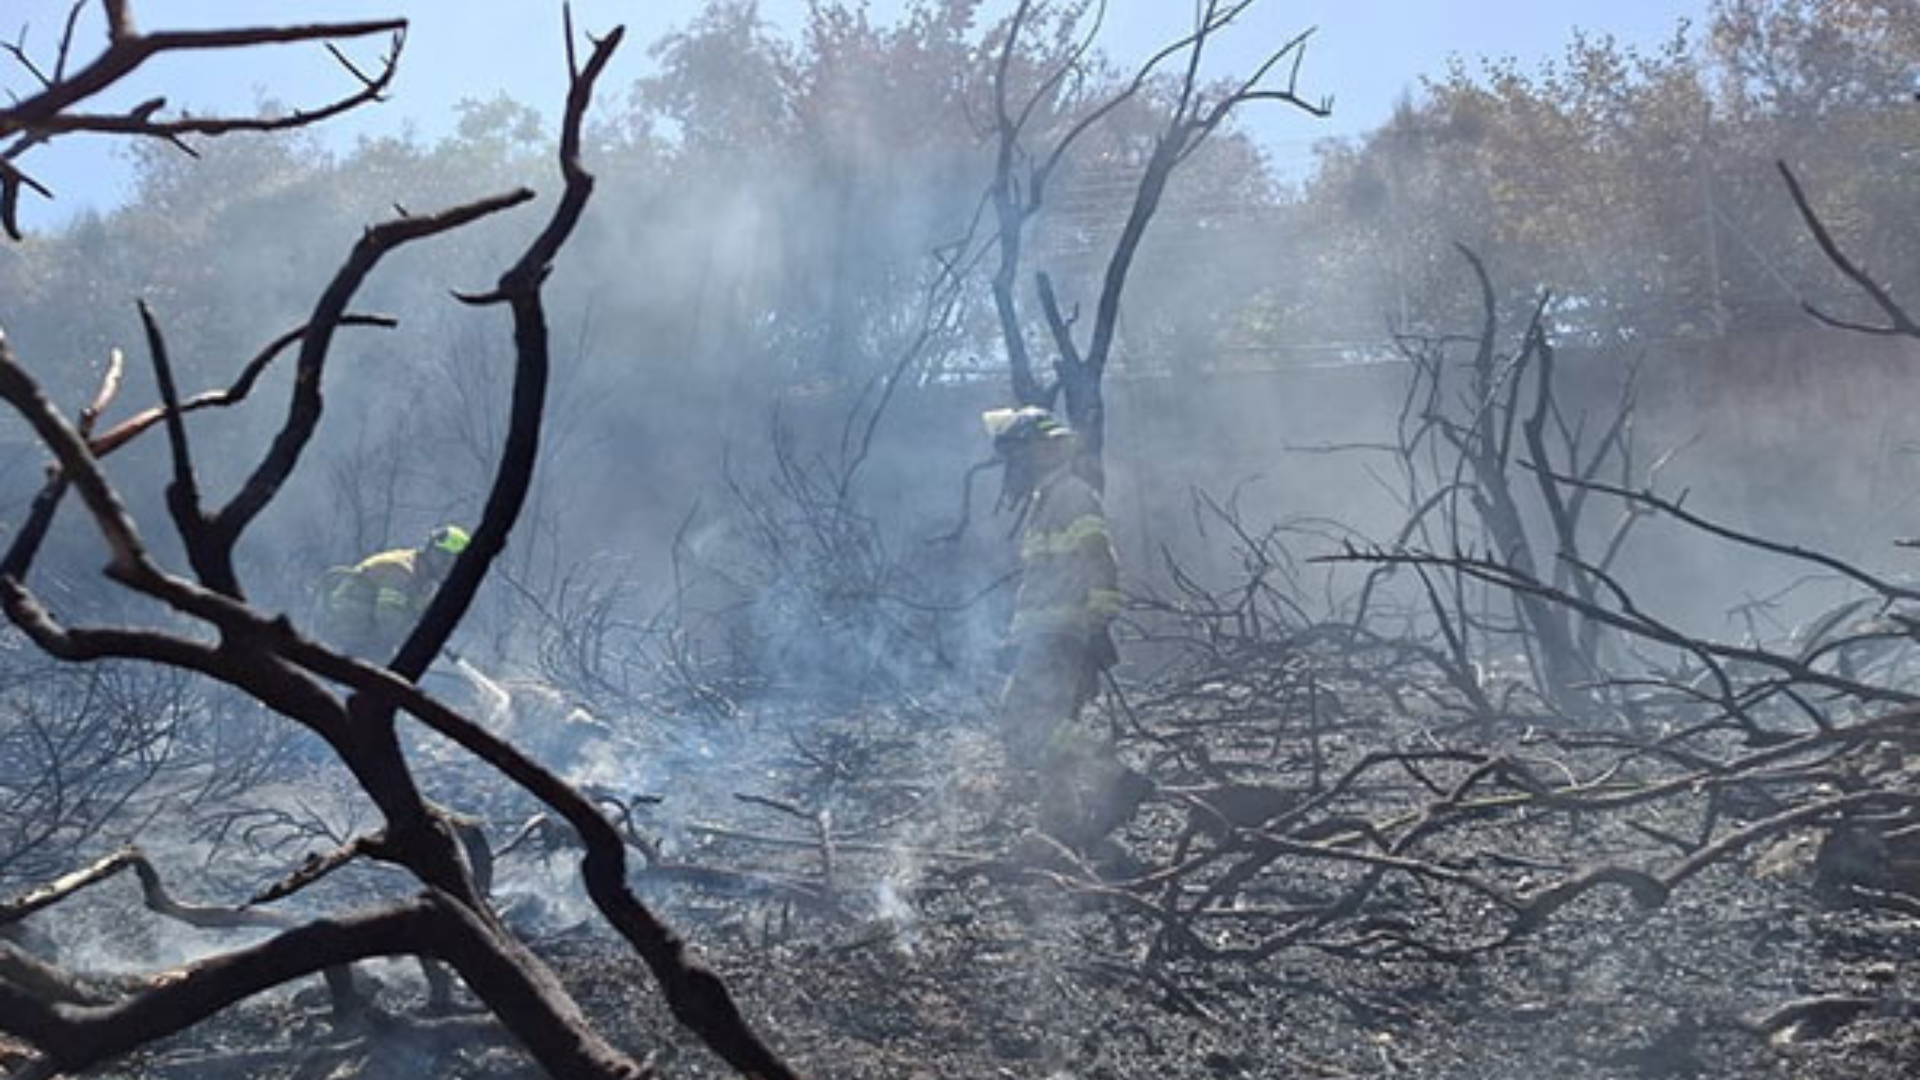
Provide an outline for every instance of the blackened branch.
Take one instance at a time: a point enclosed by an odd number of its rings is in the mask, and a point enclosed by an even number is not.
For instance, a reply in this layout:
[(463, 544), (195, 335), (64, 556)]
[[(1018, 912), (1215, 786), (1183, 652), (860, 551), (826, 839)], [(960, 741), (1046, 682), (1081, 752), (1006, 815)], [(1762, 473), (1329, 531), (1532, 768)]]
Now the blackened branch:
[(1814, 318), (1832, 327), (1881, 336), (1905, 336), (1920, 339), (1920, 326), (1888, 291), (1843, 251), (1813, 207), (1794, 173), (1783, 160), (1776, 165), (1806, 226), (1827, 259), (1848, 278), (1861, 288), (1888, 319), (1888, 325), (1880, 326), (1839, 319), (1828, 315), (1809, 302), (1803, 301), (1803, 309)]
[(335, 329), (342, 324), (349, 301), (371, 271), (387, 253), (405, 244), (444, 233), (530, 200), (534, 193), (523, 188), (505, 194), (484, 199), (435, 214), (400, 217), (370, 228), (362, 236), (323, 293), (303, 333), (288, 416), (267, 453), (230, 502), (213, 516), (210, 531), (223, 571), (215, 577), (232, 583), (231, 552), (241, 533), (274, 498), (299, 461), (318, 424), (323, 407), (322, 377)]
[[(246, 400), (260, 376), (281, 353), (305, 336), (308, 327), (303, 326), (286, 332), (272, 341), (244, 366), (238, 378), (226, 389), (204, 391), (182, 401), (178, 412), (185, 414), (216, 407), (230, 407)], [(167, 419), (169, 409), (153, 406), (119, 423), (101, 435), (89, 439), (90, 449), (96, 457), (105, 457), (141, 434)], [(341, 316), (336, 325), (390, 328), (398, 325), (398, 321), (389, 315), (349, 315)]]
[(597, 42), (585, 66), (571, 81), (564, 114), (559, 163), (566, 187), (547, 224), (500, 279), (493, 294), (465, 298), (472, 303), (508, 302), (513, 314), (516, 360), (508, 429), (496, 473), (478, 526), (425, 612), (394, 658), (393, 669), (408, 678), (418, 678), (441, 650), (465, 614), (522, 509), (533, 477), (544, 412), (550, 365), (549, 342), (541, 291), (552, 261), (577, 224), (592, 192), (594, 179), (581, 162), (582, 131), (594, 84), (623, 38), (622, 27)]
[[(108, 89), (154, 57), (166, 53), (194, 52), (313, 41), (332, 42), (379, 35), (396, 35), (396, 51), (408, 23), (403, 18), (276, 27), (260, 27), (140, 33), (132, 29), (130, 20), (112, 28), (108, 47), (90, 63), (40, 92), (0, 111), (0, 137), (22, 132), (83, 130), (65, 126), (71, 107)], [(207, 122), (220, 123), (220, 118), (206, 118)], [(389, 58), (389, 68), (397, 58)]]
[(647, 964), (660, 985), (676, 1018), (744, 1074), (771, 1080), (790, 1080), (798, 1075), (751, 1028), (720, 977), (688, 955), (686, 942), (649, 910), (628, 886), (626, 845), (620, 833), (591, 799), (517, 748), (432, 697), (396, 671), (340, 655), (296, 636), (289, 627), (279, 626), (275, 650), (321, 677), (346, 685), (367, 698), (404, 711), (486, 763), (564, 818), (579, 836), (585, 851), (580, 870), (590, 899)]
[(444, 935), (436, 933), (439, 912), (453, 905), (417, 900), (385, 908), (306, 924), (253, 947), (240, 949), (152, 978), (146, 991), (108, 1005), (82, 1006), (49, 1002), (0, 980), (0, 1030), (27, 1041), (62, 1073), (76, 1073), (153, 1040), (178, 1032), (253, 994), (332, 967), (375, 956), (418, 954), (433, 948)]
[(143, 299), (138, 305), (165, 417), (173, 474), (165, 492), (167, 505), (190, 562), (205, 584), (216, 568), (208, 561), (209, 552), (206, 540), (206, 520), (200, 506), (199, 491), (192, 463), (190, 447), (165, 338), (149, 305)]
[[(314, 124), (378, 100), (392, 81), (404, 43), (405, 19), (393, 19), (269, 27), (139, 33), (127, 0), (104, 0), (108, 29), (108, 46), (89, 63), (67, 74), (79, 4), (70, 11), (51, 76), (39, 70), (16, 44), (9, 49), (42, 84), (39, 92), (0, 110), (0, 139), (14, 140), (0, 156), (0, 226), (14, 239), (21, 239), (17, 208), (23, 189), (51, 199), (52, 193), (15, 163), (22, 154), (54, 138), (77, 132), (159, 138), (190, 152), (185, 136), (214, 136), (237, 131), (279, 131)], [(358, 84), (358, 89), (321, 105), (280, 115), (159, 116), (165, 99), (149, 99), (121, 112), (86, 112), (76, 107), (119, 83), (156, 55), (318, 41), (327, 45)], [(385, 34), (393, 41), (378, 70), (370, 75), (348, 62), (338, 49), (338, 42)]]

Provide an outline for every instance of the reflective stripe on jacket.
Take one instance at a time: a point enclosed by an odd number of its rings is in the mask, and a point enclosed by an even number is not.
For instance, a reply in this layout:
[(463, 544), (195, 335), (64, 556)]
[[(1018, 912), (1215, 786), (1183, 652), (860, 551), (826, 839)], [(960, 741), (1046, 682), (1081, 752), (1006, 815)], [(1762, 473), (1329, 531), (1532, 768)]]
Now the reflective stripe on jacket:
[(1034, 494), (1021, 542), (1022, 578), (1016, 597), (1012, 631), (1016, 637), (1037, 634), (1102, 635), (1121, 609), (1116, 560), (1099, 494), (1083, 479), (1064, 468), (1043, 483)]
[(431, 600), (434, 589), (417, 567), (418, 553), (412, 549), (395, 549), (371, 556), (349, 569), (342, 570), (327, 597), (331, 616), (344, 621), (368, 621), (383, 625), (408, 621), (418, 616)]

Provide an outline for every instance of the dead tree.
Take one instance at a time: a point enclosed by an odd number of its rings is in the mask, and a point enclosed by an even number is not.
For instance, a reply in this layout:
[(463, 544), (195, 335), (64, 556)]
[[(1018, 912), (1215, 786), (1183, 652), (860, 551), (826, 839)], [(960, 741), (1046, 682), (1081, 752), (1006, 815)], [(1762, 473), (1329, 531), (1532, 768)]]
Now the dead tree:
[[(1391, 451), (1409, 518), (1386, 547), (1397, 550), (1411, 544), (1460, 553), (1483, 549), (1488, 560), (1592, 600), (1642, 514), (1632, 506), (1601, 536), (1588, 521), (1591, 491), (1566, 483), (1565, 475), (1591, 482), (1604, 472), (1625, 484), (1637, 482), (1632, 432), (1634, 381), (1629, 372), (1618, 401), (1592, 430), (1584, 412), (1569, 412), (1558, 397), (1556, 349), (1546, 326), (1550, 296), (1543, 294), (1533, 306), (1515, 347), (1503, 349), (1496, 294), (1485, 265), (1471, 250), (1460, 247), (1478, 286), (1482, 324), (1469, 335), (1396, 335), (1396, 346), (1412, 371)], [(1588, 686), (1598, 678), (1604, 625), (1526, 593), (1511, 594), (1512, 623), (1495, 615), (1463, 576), (1414, 564), (1453, 682), (1464, 688), (1493, 656), (1487, 642), (1519, 643), (1532, 667), (1542, 698), (1564, 713), (1582, 712), (1594, 705)], [(1354, 621), (1364, 623), (1370, 613), (1376, 582), (1370, 579), (1359, 600)], [(1596, 540), (1599, 554), (1586, 554)]]
[[(1492, 731), (1436, 727), (1425, 710), (1397, 738), (1367, 706), (1431, 656), (1359, 637), (1360, 627), (1266, 621), (1267, 653), (1197, 641), (1198, 671), (1152, 687), (1128, 709), (1126, 738), (1151, 770), (1166, 808), (1142, 828), (1161, 830), (1138, 849), (1155, 860), (1130, 878), (1101, 877), (1064, 854), (1054, 865), (1022, 872), (1109, 910), (1147, 971), (1178, 979), (1186, 961), (1265, 965), (1287, 950), (1310, 949), (1358, 959), (1398, 956), (1462, 962), (1544, 931), (1589, 894), (1613, 890), (1652, 910), (1708, 871), (1754, 858), (1791, 834), (1824, 833), (1812, 875), (1836, 900), (1910, 914), (1920, 910), (1920, 774), (1909, 762), (1920, 741), (1912, 589), (1834, 558), (1735, 530), (1646, 491), (1554, 473), (1563, 490), (1631, 504), (1633, 513), (1668, 518), (1693, 533), (1841, 576), (1860, 588), (1880, 618), (1826, 622), (1784, 643), (1723, 642), (1691, 636), (1643, 605), (1610, 575), (1588, 566), (1597, 598), (1526, 575), (1490, 552), (1378, 551), (1335, 558), (1405, 567), (1529, 597), (1605, 625), (1644, 667), (1595, 675), (1610, 691), (1634, 695), (1659, 724), (1636, 731), (1572, 722), (1514, 739)], [(1268, 567), (1256, 562), (1249, 585), (1217, 594), (1188, 593), (1243, 636), (1254, 626), (1238, 596), (1260, 593)], [(1849, 663), (1848, 655), (1865, 650), (1873, 662)]]
[[(987, 194), (994, 216), (998, 260), (991, 288), (1017, 403), (1052, 408), (1062, 397), (1068, 422), (1080, 433), (1081, 468), (1097, 484), (1100, 480), (1105, 418), (1102, 379), (1113, 350), (1124, 291), (1140, 247), (1175, 173), (1240, 106), (1261, 101), (1283, 102), (1318, 117), (1330, 114), (1330, 101), (1311, 102), (1297, 94), (1297, 81), (1308, 35), (1295, 36), (1268, 55), (1249, 76), (1214, 88), (1202, 84), (1200, 69), (1209, 45), (1257, 1), (1206, 0), (1192, 32), (1151, 55), (1118, 90), (1073, 112), (1075, 87), (1087, 76), (1085, 67), (1105, 9), (1100, 4), (1087, 34), (1061, 57), (1043, 64), (1033, 87), (1022, 94), (1014, 88), (1023, 37), (1046, 14), (1044, 0), (1022, 0), (1004, 28), (991, 85), (995, 169)], [(1045, 270), (1035, 274), (1035, 288), (1055, 355), (1050, 378), (1037, 373), (1019, 295), (1028, 228), (1045, 208), (1048, 186), (1074, 146), (1122, 107), (1162, 87), (1168, 103), (1133, 191), (1126, 219), (1107, 258), (1084, 345)], [(1268, 76), (1286, 64), (1285, 86), (1266, 87)], [(1040, 131), (1047, 117), (1066, 111), (1064, 122)], [(1084, 5), (1062, 16), (1069, 28), (1085, 10)], [(1179, 74), (1163, 79), (1166, 67), (1180, 65)]]
[[(1394, 564), (1500, 591), (1515, 590), (1605, 625), (1641, 659), (1672, 652), (1676, 661), (1595, 676), (1610, 692), (1635, 695), (1657, 723), (1636, 731), (1572, 721), (1514, 739), (1493, 729), (1437, 726), (1424, 708), (1395, 728), (1375, 703), (1429, 676), (1431, 653), (1350, 625), (1276, 617), (1269, 559), (1250, 560), (1246, 585), (1212, 593), (1182, 584), (1186, 616), (1223, 632), (1191, 643), (1196, 663), (1153, 685), (1126, 707), (1124, 738), (1154, 777), (1162, 807), (1130, 837), (1149, 863), (1128, 879), (1096, 874), (1064, 853), (1051, 865), (1020, 872), (1111, 911), (1133, 969), (1177, 981), (1193, 962), (1268, 965), (1283, 952), (1304, 948), (1359, 959), (1402, 956), (1462, 962), (1545, 931), (1592, 893), (1614, 890), (1651, 910), (1709, 871), (1756, 857), (1793, 833), (1826, 833), (1812, 874), (1841, 901), (1908, 913), (1920, 910), (1920, 794), (1910, 756), (1920, 744), (1920, 698), (1913, 692), (1912, 589), (1832, 558), (1722, 526), (1656, 494), (1555, 473), (1564, 490), (1632, 504), (1632, 513), (1664, 517), (1700, 534), (1848, 578), (1884, 611), (1880, 619), (1830, 622), (1783, 644), (1729, 643), (1691, 637), (1634, 600), (1614, 578), (1590, 567), (1598, 599), (1527, 576), (1491, 553), (1396, 551), (1339, 557)], [(1847, 655), (1871, 650), (1872, 663), (1848, 664)]]
[[(424, 798), (402, 747), (402, 715), (445, 737), (542, 802), (580, 835), (585, 890), (602, 915), (653, 971), (675, 1015), (744, 1076), (795, 1075), (745, 1022), (720, 978), (687, 957), (685, 944), (638, 899), (627, 882), (626, 843), (593, 801), (514, 747), (420, 689), (417, 681), (466, 613), (527, 499), (542, 423), (550, 357), (542, 284), (585, 209), (594, 181), (581, 163), (581, 131), (593, 88), (621, 40), (620, 29), (595, 42), (582, 64), (568, 26), (569, 83), (559, 154), (564, 189), (545, 225), (491, 289), (461, 298), (472, 305), (504, 305), (512, 314), (515, 351), (509, 427), (474, 537), (395, 656), (384, 667), (349, 657), (315, 642), (287, 619), (250, 604), (234, 559), (235, 546), (300, 464), (322, 415), (327, 357), (359, 286), (386, 254), (528, 202), (533, 193), (521, 189), (430, 214), (400, 216), (367, 229), (324, 290), (305, 326), (281, 339), (267, 356), (298, 344), (287, 418), (236, 493), (215, 507), (202, 492), (183, 415), (194, 403), (176, 388), (159, 319), (143, 307), (149, 353), (161, 399), (157, 419), (110, 447), (90, 437), (50, 402), (9, 342), (0, 337), (0, 397), (19, 413), (55, 460), (48, 479), (0, 559), (0, 609), (35, 645), (65, 662), (132, 660), (181, 669), (236, 689), (316, 734), (332, 749), (379, 811), (383, 825), (320, 863), (327, 870), (361, 857), (401, 867), (421, 888), (413, 898), (302, 923), (262, 943), (204, 960), (103, 1005), (66, 1005), (0, 977), (0, 1030), (32, 1046), (36, 1072), (78, 1072), (202, 1020), (232, 1003), (281, 983), (373, 956), (419, 956), (449, 964), (542, 1067), (557, 1077), (635, 1077), (650, 1071), (597, 1034), (550, 970), (504, 925), (470, 871), (449, 814)], [(77, 129), (168, 138), (233, 129), (244, 124), (163, 120), (153, 104), (116, 118), (79, 114), (73, 108), (158, 52), (401, 30), (400, 21), (339, 27), (141, 35), (125, 0), (104, 0), (111, 36), (102, 57), (70, 74), (57, 67), (42, 93), (0, 114), (0, 129), (19, 136), (8, 158), (8, 193), (28, 183), (11, 162), (23, 147)], [(75, 493), (108, 552), (107, 579), (198, 627), (198, 634), (126, 625), (69, 625), (34, 592), (29, 576), (54, 516), (68, 494)], [(161, 566), (101, 465), (101, 457), (157, 426), (165, 430), (172, 471), (165, 499), (192, 575)], [(290, 879), (288, 893), (320, 875)]]

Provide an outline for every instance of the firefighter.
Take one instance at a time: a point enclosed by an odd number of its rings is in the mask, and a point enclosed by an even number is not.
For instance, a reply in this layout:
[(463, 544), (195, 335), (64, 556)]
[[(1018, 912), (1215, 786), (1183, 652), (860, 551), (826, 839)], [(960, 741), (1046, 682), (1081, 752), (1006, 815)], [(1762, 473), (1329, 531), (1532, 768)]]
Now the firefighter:
[(324, 600), (327, 638), (345, 651), (364, 658), (384, 660), (395, 652), (426, 609), (456, 559), (471, 540), (466, 530), (456, 525), (443, 525), (433, 530), (420, 548), (398, 548), (372, 555), (352, 567), (334, 568)]
[(1015, 598), (1011, 634), (1016, 657), (1001, 698), (1001, 728), (1012, 760), (1034, 771), (1041, 829), (1084, 853), (1129, 817), (1145, 794), (1146, 780), (1120, 763), (1110, 741), (1082, 726), (1079, 715), (1095, 696), (1102, 673), (1118, 660), (1109, 628), (1120, 608), (1117, 563), (1098, 491), (1072, 469), (1077, 444), (1074, 432), (1045, 409), (1029, 407), (988, 411), (982, 418), (1005, 470), (1001, 504), (1016, 513), (1022, 571)]

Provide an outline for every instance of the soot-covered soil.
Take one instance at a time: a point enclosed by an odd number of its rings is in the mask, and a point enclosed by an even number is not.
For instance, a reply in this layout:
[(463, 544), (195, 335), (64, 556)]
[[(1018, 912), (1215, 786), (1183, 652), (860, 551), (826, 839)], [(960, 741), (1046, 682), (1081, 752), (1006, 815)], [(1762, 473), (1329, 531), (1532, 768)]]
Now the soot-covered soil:
[[(795, 707), (725, 720), (682, 720), (583, 754), (576, 770), (609, 791), (660, 797), (631, 805), (635, 829), (668, 865), (726, 869), (721, 877), (665, 868), (637, 876), (647, 895), (729, 980), (749, 1016), (806, 1075), (837, 1078), (1030, 1077), (1130, 1078), (1337, 1077), (1777, 1077), (1876, 1080), (1912, 1076), (1920, 1056), (1920, 1021), (1904, 1002), (1920, 996), (1920, 920), (1893, 910), (1837, 903), (1815, 883), (1810, 832), (1776, 837), (1687, 879), (1660, 907), (1640, 907), (1624, 889), (1596, 888), (1504, 945), (1501, 919), (1475, 893), (1417, 875), (1385, 874), (1365, 905), (1258, 959), (1213, 959), (1168, 946), (1137, 899), (1166, 895), (1164, 868), (1180, 863), (1195, 745), (1213, 774), (1256, 778), (1267, 789), (1326, 782), (1371, 750), (1471, 743), (1543, 757), (1538, 731), (1448, 728), (1361, 683), (1325, 680), (1308, 706), (1296, 696), (1212, 680), (1137, 695), (1121, 715), (1126, 755), (1163, 785), (1121, 834), (1129, 856), (1100, 877), (1034, 850), (1029, 809), (1000, 780), (1004, 764), (976, 706), (844, 709), (829, 720)], [(425, 1018), (419, 977), (398, 962), (369, 969), (383, 984), (377, 1016), (336, 1025), (317, 984), (258, 999), (101, 1074), (133, 1080), (243, 1076), (290, 1080), (527, 1077), (534, 1068), (477, 1012)], [(502, 903), (613, 1041), (678, 1077), (727, 1076), (724, 1066), (671, 1023), (642, 964), (596, 923), (570, 883), (569, 853), (533, 830), (499, 864)], [(1492, 808), (1458, 830), (1437, 834), (1426, 856), (1450, 868), (1495, 867), (1524, 884), (1585, 861), (1659, 863), (1697, 822), (1698, 808), (1683, 799), (1650, 808), (1632, 828), (1603, 817), (1554, 819)], [(1340, 894), (1355, 882), (1354, 866), (1310, 860), (1279, 861), (1191, 932), (1221, 950), (1258, 942), (1242, 924)], [(1444, 763), (1358, 785), (1343, 812), (1386, 819), (1446, 791), (1456, 777)], [(502, 845), (529, 809), (513, 802), (475, 806)], [(1769, 1014), (1823, 997), (1837, 999), (1796, 1019)], [(1195, 871), (1194, 888), (1218, 879), (1219, 869)]]

